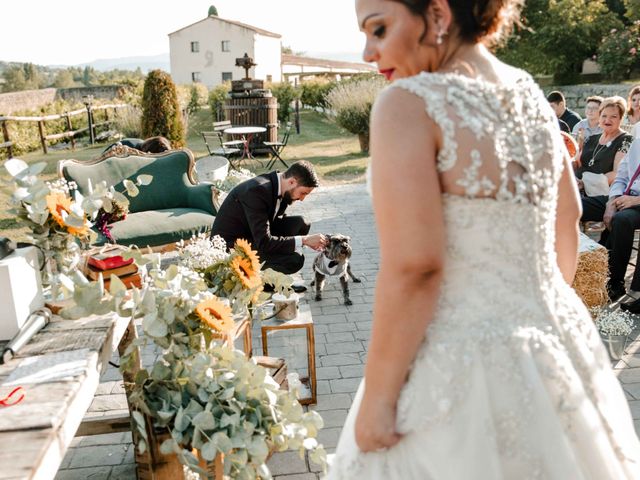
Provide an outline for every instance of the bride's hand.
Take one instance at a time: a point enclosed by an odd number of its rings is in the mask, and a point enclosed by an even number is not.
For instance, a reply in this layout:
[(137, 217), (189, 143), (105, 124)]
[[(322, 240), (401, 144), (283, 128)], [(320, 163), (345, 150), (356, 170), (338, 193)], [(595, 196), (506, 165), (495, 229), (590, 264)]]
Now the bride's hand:
[(365, 394), (361, 403), (355, 426), (355, 436), (356, 442), (360, 450), (364, 452), (369, 452), (389, 448), (393, 446), (400, 441), (401, 435), (396, 432), (396, 407), (387, 401), (374, 398)]

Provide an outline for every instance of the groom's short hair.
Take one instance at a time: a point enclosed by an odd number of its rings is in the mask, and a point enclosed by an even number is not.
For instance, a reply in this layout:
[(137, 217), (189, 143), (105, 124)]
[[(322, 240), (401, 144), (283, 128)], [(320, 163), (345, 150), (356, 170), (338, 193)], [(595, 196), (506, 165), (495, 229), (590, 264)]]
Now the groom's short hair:
[(289, 178), (294, 177), (297, 181), (299, 186), (314, 188), (319, 186), (319, 180), (313, 166), (310, 162), (302, 160), (294, 163), (284, 172), (284, 178)]

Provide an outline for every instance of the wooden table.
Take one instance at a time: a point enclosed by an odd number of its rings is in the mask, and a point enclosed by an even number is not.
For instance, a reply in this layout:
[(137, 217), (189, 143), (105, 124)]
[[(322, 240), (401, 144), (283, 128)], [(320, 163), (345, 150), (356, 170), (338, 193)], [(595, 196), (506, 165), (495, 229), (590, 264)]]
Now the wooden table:
[(273, 318), (262, 322), (261, 329), (263, 355), (268, 356), (268, 333), (274, 331), (280, 330), (297, 329), (301, 328), (306, 330), (308, 363), (308, 376), (300, 379), (309, 389), (310, 393), (309, 397), (299, 399), (300, 404), (305, 405), (317, 403), (317, 386), (315, 360), (315, 345), (314, 326), (309, 304), (300, 302), (299, 307), (299, 312), (295, 319), (284, 321)]
[(25, 396), (22, 402), (8, 407), (0, 407), (0, 479), (53, 479), (70, 444), (92, 401), (99, 383), (99, 379), (113, 353), (117, 350), (122, 354), (135, 335), (135, 329), (129, 319), (112, 314), (100, 316), (93, 316), (78, 320), (67, 320), (54, 316), (49, 324), (18, 352), (17, 356), (5, 365), (0, 365), (0, 396), (4, 398), (14, 387), (4, 386), (12, 372), (27, 359), (33, 360), (35, 356), (75, 351), (84, 370), (67, 379), (53, 379), (46, 383), (22, 384)]

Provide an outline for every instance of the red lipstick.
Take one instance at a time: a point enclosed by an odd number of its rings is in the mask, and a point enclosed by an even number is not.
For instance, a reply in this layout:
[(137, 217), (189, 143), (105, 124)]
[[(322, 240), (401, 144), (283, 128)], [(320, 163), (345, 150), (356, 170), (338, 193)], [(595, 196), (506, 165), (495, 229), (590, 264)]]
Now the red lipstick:
[(385, 76), (387, 80), (391, 80), (391, 78), (395, 70), (396, 69), (381, 69), (380, 68), (379, 73)]

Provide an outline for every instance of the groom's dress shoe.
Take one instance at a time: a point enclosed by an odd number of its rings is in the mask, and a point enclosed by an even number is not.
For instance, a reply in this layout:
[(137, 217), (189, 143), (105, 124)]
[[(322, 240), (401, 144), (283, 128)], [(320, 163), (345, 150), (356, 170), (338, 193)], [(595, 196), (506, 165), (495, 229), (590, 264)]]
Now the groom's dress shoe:
[(626, 311), (630, 313), (636, 314), (640, 314), (640, 298), (637, 299), (629, 302), (621, 303), (620, 306), (621, 310)]
[(307, 291), (307, 287), (305, 285), (297, 284), (293, 284), (291, 287), (292, 290), (296, 293), (302, 293)]

